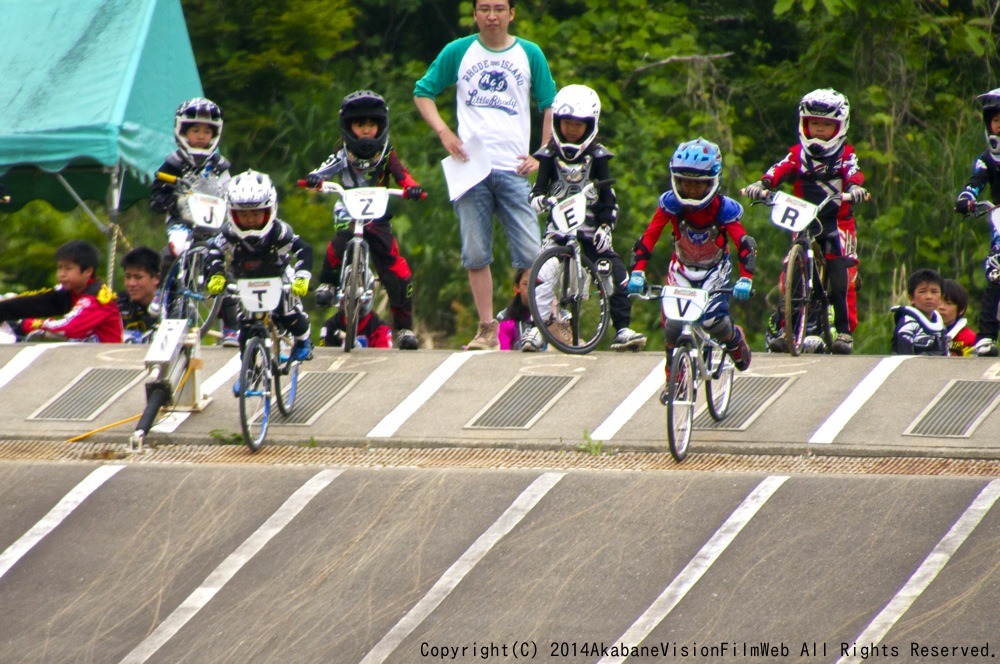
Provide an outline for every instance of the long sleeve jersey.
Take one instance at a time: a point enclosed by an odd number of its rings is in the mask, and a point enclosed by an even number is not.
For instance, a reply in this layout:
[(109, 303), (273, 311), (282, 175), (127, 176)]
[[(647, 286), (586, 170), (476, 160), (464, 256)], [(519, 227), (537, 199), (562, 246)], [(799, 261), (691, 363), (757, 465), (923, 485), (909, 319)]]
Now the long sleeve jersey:
[[(321, 166), (311, 172), (310, 175), (318, 175), (324, 180), (335, 180), (348, 189), (362, 187), (387, 187), (391, 185), (390, 177), (403, 189), (419, 185), (403, 164), (396, 151), (390, 146), (386, 156), (377, 164), (365, 171), (354, 168), (349, 162), (347, 151), (343, 148), (326, 159)], [(334, 208), (336, 218), (340, 224), (349, 224), (351, 219), (343, 202), (339, 198)], [(379, 221), (389, 221), (392, 216), (388, 211)]]
[(123, 328), (121, 315), (113, 292), (97, 280), (93, 280), (82, 293), (76, 294), (61, 288), (53, 289), (0, 301), (0, 320), (22, 320), (22, 327), (25, 332), (41, 330), (75, 341), (95, 341), (109, 343), (121, 343), (123, 339)]
[[(851, 145), (845, 144), (840, 152), (832, 157), (820, 159), (804, 153), (801, 145), (793, 145), (784, 159), (774, 165), (760, 178), (766, 188), (772, 189), (784, 182), (792, 182), (795, 195), (817, 205), (830, 195), (846, 192), (854, 185), (863, 186), (864, 176), (859, 167), (856, 153)], [(842, 202), (836, 212), (835, 218), (839, 221), (853, 220), (853, 204), (849, 202)], [(820, 210), (820, 221), (827, 225), (833, 220), (833, 208)]]
[[(590, 144), (586, 150), (571, 162), (565, 162), (559, 156), (552, 141), (533, 155), (539, 162), (536, 180), (530, 194), (532, 198), (539, 196), (554, 196), (560, 199), (576, 194), (589, 182), (606, 180), (610, 178), (609, 162), (615, 155), (598, 143)], [(617, 208), (616, 196), (612, 187), (606, 186), (600, 189), (595, 200), (588, 204), (587, 225), (597, 228), (602, 225), (607, 225), (614, 229)]]
[(295, 234), (291, 226), (280, 219), (276, 219), (264, 237), (247, 240), (238, 236), (227, 223), (222, 232), (213, 239), (208, 252), (206, 274), (210, 276), (223, 273), (225, 269), (225, 257), (227, 250), (231, 250), (232, 254), (230, 265), (234, 277), (241, 278), (280, 276), (285, 265), (289, 265), (299, 277), (310, 279), (313, 262), (313, 251), (311, 246)]

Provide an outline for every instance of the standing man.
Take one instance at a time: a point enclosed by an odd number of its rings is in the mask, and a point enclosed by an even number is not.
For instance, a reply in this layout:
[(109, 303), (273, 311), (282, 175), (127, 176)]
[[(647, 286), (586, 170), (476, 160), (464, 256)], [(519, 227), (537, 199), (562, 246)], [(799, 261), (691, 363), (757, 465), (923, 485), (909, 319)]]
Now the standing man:
[[(539, 167), (529, 148), (531, 124), (529, 98), (533, 95), (543, 115), (541, 145), (548, 144), (551, 131), (551, 107), (556, 90), (545, 56), (536, 44), (508, 34), (515, 15), (514, 0), (472, 0), (478, 33), (448, 43), (415, 86), (414, 101), (423, 118), (438, 135), (447, 153), (458, 160), (468, 159), (462, 144), (476, 134), (483, 142), (491, 162), (491, 173), (453, 202), (460, 222), (463, 266), (467, 269), (479, 320), (478, 334), (465, 348), (489, 350), (499, 349), (493, 303), (492, 259), (493, 213), (497, 215), (508, 239), (513, 268), (529, 268), (541, 247), (539, 223), (529, 203), (531, 184), (526, 176)], [(454, 134), (440, 116), (434, 98), (452, 84), (456, 84), (458, 135)]]

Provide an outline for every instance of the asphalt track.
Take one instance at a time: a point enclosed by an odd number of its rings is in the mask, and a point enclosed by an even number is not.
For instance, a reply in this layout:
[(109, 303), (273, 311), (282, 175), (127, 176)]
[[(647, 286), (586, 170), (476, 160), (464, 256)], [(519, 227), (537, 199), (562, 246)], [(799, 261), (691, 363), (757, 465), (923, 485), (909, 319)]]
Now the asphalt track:
[[(663, 409), (643, 385), (659, 364), (656, 354), (524, 357), (512, 354), (393, 353), (321, 354), (315, 365), (326, 371), (364, 374), (307, 428), (315, 439), (303, 447), (301, 429), (254, 456), (237, 446), (205, 445), (203, 426), (221, 427), (235, 415), (227, 381), (219, 381), (210, 406), (183, 419), (150, 454), (128, 454), (120, 433), (110, 429), (80, 444), (63, 443), (67, 434), (98, 427), (142, 406), (132, 387), (87, 423), (28, 420), (90, 364), (136, 362), (118, 350), (100, 359), (63, 346), (45, 351), (47, 383), (28, 390), (30, 373), (11, 369), (17, 351), (0, 350), (0, 417), (6, 430), (0, 453), (0, 660), (15, 662), (315, 662), (550, 661), (970, 662), (994, 660), (1000, 650), (1000, 478), (994, 410), (976, 416), (972, 433), (957, 437), (913, 435), (913, 424), (958, 380), (978, 384), (995, 380), (996, 365), (987, 360), (906, 360), (889, 369), (883, 358), (754, 358), (757, 378), (794, 377), (741, 431), (697, 430), (691, 458), (679, 466), (659, 451)], [(465, 427), (523, 374), (579, 377), (528, 426), (513, 430)], [(221, 351), (205, 354), (206, 384), (230, 361)], [(442, 454), (447, 449), (450, 467), (419, 467), (421, 455)], [(702, 463), (703, 459), (744, 459), (751, 469)], [(786, 470), (822, 458), (842, 461), (802, 472)], [(625, 471), (613, 468), (629, 459), (660, 459)], [(478, 455), (497, 468), (473, 467), (462, 459)], [(324, 418), (339, 418), (338, 434), (325, 433)]]

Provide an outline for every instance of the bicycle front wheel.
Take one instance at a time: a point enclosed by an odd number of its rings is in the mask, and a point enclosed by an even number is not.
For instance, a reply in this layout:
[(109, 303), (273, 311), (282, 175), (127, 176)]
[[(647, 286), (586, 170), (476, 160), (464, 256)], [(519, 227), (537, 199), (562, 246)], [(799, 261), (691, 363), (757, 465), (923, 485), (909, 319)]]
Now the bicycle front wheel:
[(253, 452), (259, 450), (265, 439), (269, 422), (271, 389), (271, 373), (270, 358), (262, 339), (254, 336), (245, 346), (240, 375), (240, 392), (239, 399), (241, 423), (243, 431), (244, 441)]
[(579, 255), (580, 262), (578, 270), (573, 247), (555, 246), (544, 250), (535, 260), (529, 274), (529, 305), (535, 324), (549, 343), (560, 351), (571, 354), (586, 354), (595, 349), (603, 338), (610, 321), (609, 295), (594, 263), (584, 255)]
[(785, 270), (784, 295), (784, 334), (789, 353), (793, 356), (799, 355), (808, 324), (809, 310), (809, 304), (811, 295), (809, 283), (809, 267), (805, 247), (798, 243), (794, 243), (789, 251)]
[(215, 322), (222, 304), (222, 298), (209, 296), (205, 289), (205, 268), (207, 257), (207, 248), (203, 246), (194, 246), (187, 250), (177, 259), (180, 263), (177, 270), (173, 290), (170, 314), (170, 318), (183, 318), (189, 321), (192, 330), (197, 330), (202, 339), (206, 336)]
[(300, 363), (291, 359), (293, 341), (288, 337), (275, 334), (273, 338), (273, 346), (276, 350), (277, 364), (273, 373), (274, 375), (275, 398), (280, 411), (285, 417), (291, 416), (293, 412), (297, 390), (297, 382), (299, 373)]
[(695, 403), (694, 375), (695, 369), (688, 346), (681, 346), (674, 349), (670, 365), (670, 374), (667, 386), (667, 396), (666, 411), (668, 442), (671, 454), (678, 462), (683, 461), (687, 454), (693, 426)]
[(733, 387), (735, 368), (730, 357), (723, 349), (717, 346), (707, 346), (705, 350), (706, 365), (711, 377), (705, 384), (707, 405), (710, 415), (717, 421), (721, 421), (727, 416)]
[(362, 290), (365, 286), (363, 279), (363, 273), (364, 269), (362, 252), (359, 246), (352, 246), (350, 253), (350, 258), (344, 269), (348, 271), (344, 276), (344, 284), (342, 305), (345, 321), (344, 351), (349, 352), (353, 349), (356, 339), (361, 306)]

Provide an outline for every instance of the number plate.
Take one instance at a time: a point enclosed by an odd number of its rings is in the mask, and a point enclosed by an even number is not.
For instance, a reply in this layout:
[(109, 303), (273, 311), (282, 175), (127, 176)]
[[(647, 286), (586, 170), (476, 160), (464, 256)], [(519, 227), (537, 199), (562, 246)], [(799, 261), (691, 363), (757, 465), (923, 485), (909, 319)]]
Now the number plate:
[(345, 190), (342, 195), (342, 200), (352, 218), (367, 221), (377, 219), (384, 216), (388, 204), (389, 194), (385, 188), (377, 187), (365, 187)]
[(686, 322), (694, 322), (699, 320), (707, 306), (708, 300), (708, 292), (702, 289), (673, 286), (664, 286), (661, 296), (661, 306), (664, 315), (668, 320)]
[(570, 234), (583, 225), (586, 220), (586, 195), (581, 192), (561, 201), (553, 207), (551, 213), (552, 223), (556, 230), (563, 234)]
[(237, 280), (238, 293), (243, 307), (247, 312), (254, 313), (273, 311), (279, 306), (283, 291), (283, 284), (282, 277), (269, 277)]
[(797, 197), (780, 192), (775, 192), (771, 209), (771, 219), (774, 224), (786, 230), (797, 233), (803, 231), (816, 217), (818, 210), (817, 206)]
[(227, 206), (225, 200), (219, 197), (195, 192), (190, 192), (184, 196), (183, 207), (185, 219), (193, 224), (196, 228), (216, 231), (220, 229), (225, 221)]

